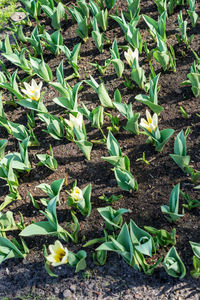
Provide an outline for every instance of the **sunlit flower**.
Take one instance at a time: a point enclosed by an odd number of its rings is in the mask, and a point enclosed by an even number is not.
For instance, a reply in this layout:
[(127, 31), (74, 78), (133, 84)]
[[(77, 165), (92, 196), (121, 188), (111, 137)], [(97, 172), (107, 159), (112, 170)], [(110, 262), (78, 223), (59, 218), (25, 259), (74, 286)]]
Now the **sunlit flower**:
[(133, 52), (131, 48), (130, 49), (129, 47), (127, 52), (124, 52), (124, 55), (129, 65), (131, 66), (131, 65), (134, 61), (134, 59), (138, 60), (139, 52), (138, 54), (138, 49), (136, 48), (134, 52)]
[(40, 97), (40, 94), (43, 83), (41, 81), (38, 86), (36, 82), (33, 78), (31, 84), (31, 85), (25, 82), (24, 81), (24, 85), (26, 89), (22, 89), (21, 91), (29, 98), (35, 101), (39, 101)]
[(55, 245), (49, 245), (49, 250), (51, 254), (46, 257), (47, 261), (49, 261), (53, 267), (68, 263), (68, 250), (65, 246), (64, 248), (63, 246), (59, 240), (58, 240), (53, 244)]
[(74, 187), (71, 193), (72, 194), (70, 194), (74, 201), (78, 202), (82, 200), (83, 198), (83, 194), (81, 189), (76, 186), (77, 187)]
[(69, 115), (69, 120), (65, 120), (68, 125), (73, 129), (75, 127), (77, 128), (82, 127), (83, 121), (83, 115), (79, 112), (78, 111), (76, 118), (74, 115), (70, 114)]
[(147, 109), (146, 111), (146, 116), (147, 120), (146, 120), (143, 118), (141, 119), (140, 126), (144, 128), (150, 132), (151, 133), (156, 130), (156, 129), (158, 126), (158, 117), (156, 113), (153, 114), (153, 117), (151, 117), (151, 115)]

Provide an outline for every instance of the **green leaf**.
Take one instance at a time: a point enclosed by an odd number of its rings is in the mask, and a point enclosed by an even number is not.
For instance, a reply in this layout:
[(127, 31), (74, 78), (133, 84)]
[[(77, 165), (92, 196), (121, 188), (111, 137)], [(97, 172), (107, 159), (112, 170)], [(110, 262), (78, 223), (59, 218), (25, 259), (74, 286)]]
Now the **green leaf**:
[(119, 144), (117, 140), (115, 138), (111, 132), (111, 131), (108, 132), (107, 143), (107, 148), (109, 152), (110, 156), (116, 156), (121, 157), (122, 155), (121, 149)]
[(101, 104), (105, 107), (109, 108), (113, 108), (113, 104), (111, 99), (110, 96), (109, 96), (104, 84), (105, 83), (101, 83), (98, 87), (97, 91), (99, 99), (100, 99)]
[(150, 101), (148, 96), (143, 95), (139, 94), (141, 95), (138, 95), (134, 98), (138, 101), (146, 105), (155, 113), (159, 115), (164, 109), (162, 106), (155, 104)]
[(54, 227), (46, 221), (42, 221), (35, 223), (28, 226), (23, 230), (21, 232), (19, 235), (24, 237), (38, 235), (56, 235), (57, 233), (57, 231), (55, 227)]
[(86, 140), (78, 140), (80, 141), (75, 141), (76, 144), (84, 154), (87, 159), (90, 160), (90, 155), (93, 145), (92, 143)]
[(129, 225), (130, 227), (130, 236), (133, 244), (136, 249), (136, 250), (145, 255), (152, 256), (152, 250), (155, 251), (155, 246), (152, 238), (150, 234), (147, 232), (138, 227), (133, 220), (131, 220)]
[(200, 243), (190, 242), (192, 241), (189, 242), (192, 248), (193, 252), (195, 255), (196, 256), (200, 259)]
[(173, 246), (169, 251), (165, 257), (164, 260), (163, 265), (166, 271), (170, 276), (182, 279), (186, 274), (186, 269), (177, 252), (175, 247)]
[(133, 176), (129, 171), (120, 169), (118, 168), (114, 168), (114, 171), (117, 182), (120, 188), (126, 191), (136, 190), (136, 191), (138, 190), (138, 186), (137, 182)]
[(22, 254), (22, 253), (11, 241), (6, 238), (2, 237), (0, 237), (0, 263), (7, 259), (16, 257), (17, 258), (24, 258), (24, 254)]

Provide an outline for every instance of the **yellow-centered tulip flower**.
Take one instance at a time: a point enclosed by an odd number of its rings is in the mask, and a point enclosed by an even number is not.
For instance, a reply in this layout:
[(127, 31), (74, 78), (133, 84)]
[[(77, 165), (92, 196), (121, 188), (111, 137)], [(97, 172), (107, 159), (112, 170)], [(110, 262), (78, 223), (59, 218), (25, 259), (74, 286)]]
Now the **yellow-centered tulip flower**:
[(74, 187), (72, 191), (71, 196), (72, 197), (74, 201), (78, 202), (82, 200), (83, 198), (83, 194), (81, 189), (76, 186), (77, 187)]
[(24, 85), (26, 89), (21, 89), (22, 92), (29, 98), (35, 101), (39, 101), (40, 97), (40, 94), (43, 83), (41, 81), (38, 86), (36, 82), (33, 78), (31, 84), (31, 85), (25, 82), (24, 81)]
[(51, 254), (46, 257), (47, 261), (50, 262), (51, 265), (55, 267), (56, 266), (57, 266), (68, 263), (68, 250), (65, 246), (64, 248), (63, 246), (59, 240), (58, 240), (53, 244), (55, 245), (49, 245), (49, 250)]
[(146, 112), (146, 116), (147, 120), (146, 120), (143, 118), (141, 119), (140, 126), (144, 128), (150, 132), (151, 133), (155, 131), (158, 126), (158, 116), (155, 112), (153, 115), (153, 117), (151, 117), (151, 115), (147, 109)]

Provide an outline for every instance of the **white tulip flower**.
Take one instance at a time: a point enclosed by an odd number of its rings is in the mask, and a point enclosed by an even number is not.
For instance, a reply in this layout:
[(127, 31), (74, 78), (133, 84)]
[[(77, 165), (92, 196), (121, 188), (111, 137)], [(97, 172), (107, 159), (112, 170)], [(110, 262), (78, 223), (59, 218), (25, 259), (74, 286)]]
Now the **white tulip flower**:
[(21, 89), (22, 92), (29, 98), (35, 101), (39, 101), (40, 97), (40, 94), (43, 83), (41, 81), (38, 86), (36, 82), (33, 78), (31, 84), (31, 85), (25, 82), (24, 81), (24, 85), (26, 89)]
[(72, 199), (77, 202), (81, 201), (83, 198), (83, 194), (81, 189), (76, 186), (77, 187), (74, 187), (70, 195), (71, 195)]
[(137, 62), (138, 61), (139, 53), (137, 47), (134, 52), (133, 52), (131, 48), (130, 49), (129, 47), (127, 52), (124, 52), (124, 55), (129, 65), (131, 66), (131, 65), (134, 61), (135, 58)]
[(76, 117), (74, 115), (70, 114), (69, 115), (69, 120), (65, 120), (68, 125), (73, 129), (75, 127), (77, 128), (82, 127), (83, 121), (83, 116), (79, 111)]
[(65, 246), (64, 248), (63, 246), (59, 240), (58, 240), (53, 244), (55, 245), (49, 245), (49, 250), (51, 254), (46, 257), (47, 261), (51, 263), (52, 266), (57, 266), (68, 263), (68, 250)]
[(147, 120), (146, 120), (143, 118), (141, 119), (140, 126), (144, 128), (150, 132), (150, 133), (155, 132), (155, 131), (158, 126), (158, 116), (155, 112), (153, 115), (153, 117), (151, 117), (151, 115), (147, 109), (146, 111), (146, 116)]

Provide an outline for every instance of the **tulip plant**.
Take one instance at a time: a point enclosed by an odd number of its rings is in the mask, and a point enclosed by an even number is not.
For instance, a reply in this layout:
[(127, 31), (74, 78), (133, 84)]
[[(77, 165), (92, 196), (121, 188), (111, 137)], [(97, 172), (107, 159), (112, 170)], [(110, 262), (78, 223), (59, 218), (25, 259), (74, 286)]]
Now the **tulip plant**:
[(11, 93), (12, 101), (7, 101), (8, 104), (12, 104), (13, 106), (17, 106), (17, 104), (15, 98), (15, 96), (18, 100), (22, 100), (24, 97), (20, 91), (19, 86), (17, 80), (18, 75), (16, 70), (12, 75), (8, 74), (7, 75), (7, 76), (3, 74), (5, 73), (0, 72), (0, 88), (4, 89), (8, 91)]
[(39, 146), (40, 144), (35, 135), (31, 127), (29, 125), (29, 130), (23, 125), (22, 124), (14, 123), (10, 121), (6, 118), (0, 117), (0, 126), (3, 126), (7, 130), (9, 134), (13, 135), (18, 141), (22, 141), (26, 139), (27, 138), (29, 138), (28, 146)]
[(85, 82), (95, 90), (98, 95), (100, 101), (102, 105), (103, 106), (109, 108), (113, 108), (113, 104), (111, 99), (108, 93), (104, 84), (105, 83), (102, 83), (98, 84), (92, 76), (90, 76), (90, 80), (85, 80)]
[(64, 5), (60, 1), (57, 7), (54, 5), (54, 1), (52, 0), (40, 0), (41, 4), (42, 4), (41, 7), (45, 14), (50, 18), (51, 18), (51, 26), (56, 30), (60, 29), (61, 27), (61, 22), (62, 18), (68, 19), (66, 14)]
[(144, 256), (152, 257), (152, 253), (155, 253), (155, 245), (153, 239), (150, 234), (140, 228), (135, 224), (133, 220), (131, 220), (129, 226), (125, 223), (122, 227), (120, 232), (116, 239), (112, 236), (108, 236), (108, 241), (105, 242), (96, 249), (96, 251), (113, 251), (117, 253), (122, 256), (125, 261), (136, 270), (143, 270), (147, 274), (152, 274), (155, 268), (160, 262), (162, 258), (158, 260), (155, 264), (149, 265), (146, 261)]
[(186, 169), (189, 165), (190, 161), (190, 157), (191, 156), (187, 155), (186, 136), (184, 134), (183, 130), (181, 130), (177, 136), (174, 143), (174, 154), (170, 154), (170, 156), (179, 167), (184, 171), (186, 171)]
[(40, 17), (41, 11), (41, 1), (29, 0), (21, 0), (21, 1), (24, 5), (25, 6), (26, 16), (28, 11), (28, 14), (30, 14), (30, 16), (36, 19), (37, 22), (38, 20), (39, 15)]
[(70, 140), (70, 141), (74, 141), (89, 161), (90, 159), (90, 155), (92, 148), (93, 144), (87, 140), (87, 136), (86, 129), (84, 123), (82, 114), (79, 112), (71, 112), (69, 115), (70, 119), (68, 120), (64, 119), (64, 123), (66, 132), (66, 138)]
[(25, 258), (27, 253), (29, 252), (27, 247), (24, 241), (22, 239), (22, 245), (15, 240), (11, 241), (7, 238), (3, 237), (0, 236), (0, 263), (1, 263), (6, 260), (12, 258), (20, 258), (24, 259)]
[(174, 71), (172, 72), (176, 72), (176, 68), (175, 53), (173, 48), (170, 44), (169, 48), (169, 50), (165, 41), (162, 37), (158, 32), (155, 32), (157, 43), (157, 47), (152, 52), (153, 57), (157, 60), (156, 61), (160, 63), (164, 71), (165, 71), (171, 68)]
[(189, 195), (188, 194), (181, 191), (180, 192), (183, 197), (185, 201), (186, 199), (186, 205), (185, 202), (182, 206), (187, 209), (190, 210), (194, 209), (195, 208), (200, 207), (200, 201), (199, 201), (196, 199), (191, 199)]
[(182, 210), (182, 214), (179, 214), (179, 200), (180, 188), (180, 184), (178, 184), (172, 189), (169, 201), (169, 206), (165, 205), (161, 206), (161, 210), (163, 214), (164, 213), (166, 218), (169, 222), (173, 222), (179, 219), (179, 218), (184, 216), (184, 209)]
[(185, 0), (169, 0), (168, 5), (168, 10), (170, 15), (171, 15), (173, 14), (175, 9), (177, 6), (181, 6), (185, 4)]
[(189, 0), (189, 10), (188, 8), (187, 12), (190, 18), (192, 25), (192, 27), (195, 27), (197, 23), (199, 16), (196, 12), (195, 10), (195, 6), (196, 0)]
[(177, 252), (175, 247), (173, 246), (169, 251), (165, 257), (163, 263), (163, 265), (167, 273), (171, 276), (177, 278), (177, 277), (181, 279), (186, 275), (186, 270), (185, 266), (182, 261)]
[(171, 233), (163, 229), (158, 230), (158, 229), (148, 226), (144, 226), (144, 229), (152, 235), (153, 235), (153, 239), (156, 246), (156, 248), (163, 247), (163, 246), (166, 247), (169, 245), (175, 245), (176, 243), (176, 230), (177, 229), (173, 228)]
[(130, 21), (136, 17), (139, 16), (140, 10), (140, 0), (127, 0), (128, 6), (128, 10), (126, 14), (125, 15)]
[(167, 12), (167, 0), (153, 0), (154, 2), (157, 6), (158, 12), (160, 15), (164, 12)]
[(92, 14), (95, 18), (98, 24), (104, 32), (105, 30), (106, 32), (108, 25), (108, 13), (107, 9), (103, 10), (103, 9), (101, 10), (96, 3), (92, 0), (89, 1), (89, 6)]
[(103, 51), (104, 41), (104, 37), (103, 33), (100, 32), (96, 18), (94, 16), (93, 21), (93, 26), (92, 37), (95, 42), (96, 46), (100, 53), (103, 53), (104, 49)]
[(21, 198), (20, 193), (19, 195), (18, 189), (19, 183), (17, 177), (17, 172), (14, 170), (13, 165), (13, 159), (15, 159), (11, 157), (10, 159), (5, 159), (5, 160), (4, 164), (2, 160), (0, 162), (0, 178), (6, 181), (9, 189), (10, 194), (6, 196), (4, 201), (0, 206), (0, 211), (2, 210), (9, 204), (14, 200), (20, 200)]
[(171, 136), (173, 135), (174, 131), (173, 129), (165, 129), (160, 131), (158, 127), (158, 115), (155, 113), (154, 113), (152, 118), (151, 115), (147, 109), (146, 112), (146, 116), (147, 120), (146, 120), (143, 118), (141, 119), (140, 126), (144, 131), (145, 133), (149, 138), (148, 138), (147, 142), (151, 142), (154, 144), (156, 151), (161, 152), (164, 146)]
[(47, 130), (42, 130), (45, 132), (51, 135), (54, 139), (59, 140), (63, 138), (64, 136), (64, 127), (62, 119), (59, 118), (49, 113), (39, 113), (38, 115), (39, 119), (46, 123), (47, 127)]
[(193, 259), (193, 264), (194, 270), (191, 271), (191, 276), (194, 278), (199, 278), (200, 276), (200, 245), (199, 243), (191, 242), (190, 240), (190, 244), (192, 248), (194, 254)]
[(76, 34), (85, 42), (87, 42), (89, 36), (89, 30), (90, 24), (88, 23), (88, 19), (86, 15), (84, 17), (80, 11), (76, 9), (74, 11), (70, 10), (70, 12), (75, 20), (76, 20), (78, 27), (76, 30)]
[(122, 60), (120, 58), (119, 51), (116, 39), (115, 39), (112, 45), (112, 48), (110, 49), (111, 55), (111, 59), (110, 61), (113, 65), (116, 73), (119, 78), (121, 78), (124, 71), (124, 64)]
[(59, 82), (50, 82), (50, 85), (54, 87), (54, 88), (63, 96), (54, 98), (53, 101), (58, 105), (68, 110), (68, 111), (72, 111), (77, 112), (78, 108), (78, 92), (81, 88), (82, 82), (77, 82), (79, 83), (75, 84), (73, 88), (67, 83), (64, 81), (61, 82), (61, 79), (59, 79)]
[(37, 158), (38, 158), (40, 162), (36, 165), (40, 166), (44, 166), (43, 165), (50, 169), (50, 170), (55, 171), (57, 169), (58, 165), (58, 164), (55, 158), (54, 159), (53, 151), (51, 145), (50, 146), (50, 155), (46, 153), (47, 154), (37, 154)]
[(66, 56), (69, 63), (72, 67), (74, 71), (74, 74), (73, 74), (65, 80), (75, 77), (79, 78), (78, 68), (79, 70), (78, 61), (80, 53), (81, 43), (75, 45), (72, 51), (70, 51), (68, 47), (64, 45), (65, 46), (59, 45), (59, 48), (63, 51)]
[(40, 198), (40, 202), (46, 207), (51, 199), (56, 197), (58, 202), (59, 203), (60, 203), (59, 199), (60, 193), (64, 183), (64, 179), (62, 178), (57, 180), (56, 180), (51, 183), (50, 185), (45, 183), (42, 183), (36, 187), (40, 189), (44, 192), (44, 193), (48, 195), (49, 198)]
[(0, 142), (0, 161), (4, 158), (5, 154), (5, 149), (8, 142), (9, 141), (5, 139), (1, 139)]
[(185, 44), (188, 48), (190, 44), (191, 44), (194, 37), (194, 35), (191, 35), (190, 38), (188, 38), (187, 33), (187, 21), (185, 21), (183, 20), (182, 11), (178, 14), (177, 19), (178, 17), (179, 30), (181, 34), (181, 36), (176, 35), (177, 39), (179, 43), (181, 42), (185, 43)]
[(48, 32), (44, 31), (44, 32), (40, 37), (44, 39), (44, 42), (43, 42), (46, 49), (50, 50), (50, 52), (56, 56), (60, 54), (60, 46), (64, 45), (63, 44), (63, 38), (59, 30), (56, 31), (55, 31), (50, 35)]
[(80, 226), (78, 220), (74, 214), (72, 212), (72, 217), (74, 224), (74, 229), (73, 233), (70, 233), (59, 225), (58, 222), (56, 208), (56, 203), (58, 202), (57, 197), (53, 197), (48, 203), (47, 209), (44, 211), (40, 211), (47, 219), (47, 221), (42, 221), (31, 224), (26, 227), (21, 231), (20, 236), (24, 237), (28, 237), (38, 235), (44, 235), (55, 236), (67, 242), (68, 242), (69, 238), (74, 242), (76, 243), (78, 240), (78, 233)]
[[(127, 120), (126, 127), (125, 125), (124, 129), (134, 134), (139, 134), (139, 129), (138, 120), (140, 116), (140, 113), (134, 113), (132, 109), (132, 103), (126, 104), (127, 103), (115, 102), (113, 104), (117, 109)], [(115, 100), (117, 100), (116, 98), (115, 96)], [(121, 97), (121, 94), (120, 95)]]
[(53, 77), (52, 71), (50, 67), (45, 62), (43, 58), (42, 59), (34, 58), (30, 58), (30, 63), (31, 67), (34, 72), (34, 74), (36, 74), (42, 79), (46, 82), (52, 81)]
[(7, 34), (4, 40), (5, 41), (0, 41), (0, 49), (4, 54), (8, 54), (8, 55), (13, 53), (12, 47), (11, 47), (9, 35)]
[(125, 155), (126, 156), (122, 156), (122, 152), (119, 144), (115, 138), (110, 131), (109, 131), (107, 139), (107, 148), (109, 152), (110, 156), (108, 157), (103, 157), (101, 158), (114, 166), (114, 171), (115, 177), (120, 188), (127, 191), (136, 190), (137, 192), (138, 186), (137, 182), (132, 174), (131, 175), (130, 168), (130, 162), (129, 158)]
[(19, 51), (15, 49), (13, 53), (5, 54), (7, 53), (2, 53), (3, 56), (13, 64), (25, 71), (28, 74), (32, 76), (34, 75), (34, 70), (30, 61), (25, 57), (25, 52), (26, 54), (27, 50), (26, 48), (23, 48), (20, 53)]
[(63, 246), (61, 242), (57, 239), (54, 244), (49, 245), (49, 250), (50, 254), (49, 255), (46, 246), (44, 246), (43, 251), (43, 252), (45, 259), (45, 268), (50, 276), (55, 277), (59, 277), (51, 271), (50, 266), (55, 267), (65, 264), (66, 264), (72, 267), (75, 267), (75, 272), (78, 272), (85, 269), (86, 268), (86, 264), (85, 259), (87, 255), (85, 251), (82, 250), (75, 254), (67, 249), (69, 248)]
[(155, 40), (156, 36), (156, 32), (157, 33), (161, 36), (165, 43), (166, 41), (166, 25), (167, 17), (167, 13), (165, 10), (160, 16), (157, 22), (153, 19), (150, 17), (146, 15), (143, 15), (143, 18), (147, 25), (148, 25), (150, 32), (154, 38)]
[(152, 111), (158, 115), (163, 111), (163, 107), (159, 105), (158, 104), (158, 90), (159, 92), (158, 82), (160, 75), (159, 73), (157, 76), (156, 76), (152, 79), (150, 79), (150, 83), (149, 96), (140, 94), (135, 97), (136, 100), (148, 106)]
[(30, 37), (26, 37), (26, 41), (28, 41), (31, 45), (34, 51), (34, 54), (38, 56), (41, 56), (39, 55), (43, 54), (43, 49), (42, 44), (40, 38), (39, 32), (37, 27), (35, 27), (32, 32)]
[(131, 67), (131, 78), (141, 89), (145, 90), (149, 89), (148, 88), (146, 84), (146, 81), (145, 72), (143, 68), (139, 66), (139, 53), (137, 47), (134, 52), (130, 49), (124, 54), (127, 61)]
[(72, 207), (77, 208), (81, 213), (83, 215), (88, 217), (90, 215), (92, 207), (91, 206), (91, 200), (90, 202), (91, 194), (91, 188), (92, 190), (91, 184), (87, 185), (82, 191), (77, 185), (77, 181), (75, 181), (72, 189), (69, 193), (68, 191), (69, 196), (68, 199), (68, 205)]
[(127, 213), (131, 211), (123, 208), (116, 210), (114, 210), (111, 206), (107, 206), (107, 207), (97, 209), (100, 214), (105, 221), (105, 228), (109, 230), (114, 231), (121, 227), (123, 223), (123, 219), (122, 215), (125, 213)]
[(82, 16), (83, 17), (89, 18), (90, 16), (90, 9), (88, 3), (87, 4), (86, 0), (80, 0), (75, 3), (79, 6), (76, 6), (72, 5), (72, 7), (68, 7), (68, 10), (71, 15), (74, 21), (76, 19), (74, 15), (76, 11), (77, 12), (80, 13)]
[(200, 59), (198, 59), (198, 61), (197, 65), (195, 61), (194, 61), (190, 69), (190, 73), (188, 75), (187, 73), (188, 80), (184, 81), (181, 85), (185, 86), (186, 85), (190, 85), (192, 86), (191, 89), (196, 99), (199, 96), (200, 92)]
[(138, 28), (136, 28), (136, 23), (138, 22), (130, 22), (128, 25), (125, 37), (126, 41), (130, 44), (129, 45), (135, 49), (139, 49), (138, 50), (140, 54), (142, 53), (142, 49), (143, 45), (142, 38), (140, 32)]

